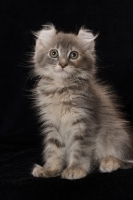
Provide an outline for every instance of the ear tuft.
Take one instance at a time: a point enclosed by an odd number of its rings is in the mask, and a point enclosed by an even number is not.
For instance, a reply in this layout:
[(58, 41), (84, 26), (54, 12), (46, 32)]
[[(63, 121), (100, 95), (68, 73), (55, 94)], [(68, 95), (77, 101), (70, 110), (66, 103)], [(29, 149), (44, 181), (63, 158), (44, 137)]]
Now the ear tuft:
[(40, 46), (41, 45), (45, 46), (44, 47), (49, 43), (50, 43), (50, 42), (52, 39), (56, 34), (56, 30), (53, 24), (49, 24), (47, 25), (43, 25), (43, 29), (38, 32), (34, 33), (34, 34), (37, 38), (36, 47)]
[(84, 27), (80, 27), (82, 28), (80, 29), (77, 37), (78, 37), (83, 45), (84, 50), (90, 50), (92, 53), (94, 50), (95, 42), (94, 41), (97, 37), (99, 35), (95, 35), (95, 37), (90, 30), (84, 28)]

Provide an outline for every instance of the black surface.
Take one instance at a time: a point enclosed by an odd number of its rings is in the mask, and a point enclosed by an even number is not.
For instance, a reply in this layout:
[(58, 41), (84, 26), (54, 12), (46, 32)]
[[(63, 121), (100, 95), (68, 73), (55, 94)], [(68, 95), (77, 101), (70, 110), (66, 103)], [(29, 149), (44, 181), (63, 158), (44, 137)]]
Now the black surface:
[(90, 175), (83, 179), (73, 181), (60, 179), (60, 177), (47, 179), (35, 178), (30, 175), (30, 173), (33, 163), (41, 164), (41, 139), (37, 122), (37, 118), (31, 105), (32, 103), (29, 97), (30, 93), (29, 91), (34, 85), (36, 81), (29, 77), (30, 69), (25, 67), (28, 63), (28, 54), (33, 51), (34, 41), (31, 31), (36, 31), (41, 28), (41, 25), (51, 22), (60, 30), (77, 32), (81, 25), (85, 25), (95, 33), (100, 32), (99, 36), (96, 41), (96, 47), (98, 58), (97, 63), (99, 70), (99, 76), (106, 82), (113, 86), (115, 91), (120, 97), (121, 101), (125, 107), (124, 111), (127, 113), (127, 118), (133, 123), (133, 11), (132, 0), (103, 0), (99, 1), (89, 0), (76, 1), (70, 0), (63, 1), (39, 0), (1, 0), (0, 5), (0, 199), (4, 200), (47, 199), (63, 200), (70, 199), (91, 200), (99, 199), (128, 200), (133, 199), (133, 169), (121, 170), (111, 173), (100, 173), (96, 171)]

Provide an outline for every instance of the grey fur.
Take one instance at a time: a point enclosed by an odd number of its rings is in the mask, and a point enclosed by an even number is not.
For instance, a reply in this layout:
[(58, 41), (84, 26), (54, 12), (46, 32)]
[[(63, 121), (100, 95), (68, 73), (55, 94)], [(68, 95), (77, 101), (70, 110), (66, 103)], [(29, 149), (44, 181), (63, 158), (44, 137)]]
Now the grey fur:
[[(128, 123), (122, 116), (114, 99), (114, 95), (110, 95), (109, 89), (97, 81), (95, 74), (96, 72), (95, 59), (94, 40), (95, 38), (91, 32), (85, 29), (81, 28), (78, 35), (71, 34), (67, 34), (60, 32), (58, 34), (53, 25), (47, 26), (37, 34), (37, 38), (34, 59), (34, 74), (40, 77), (37, 85), (34, 91), (36, 100), (36, 106), (39, 112), (40, 120), (42, 123), (42, 133), (44, 137), (44, 150), (43, 154), (44, 162), (44, 166), (35, 165), (32, 174), (38, 177), (48, 177), (60, 175), (64, 178), (71, 179), (77, 179), (85, 176), (90, 173), (94, 165), (99, 165), (100, 170), (103, 172), (110, 172), (119, 168), (126, 168), (128, 163), (133, 162), (133, 140)], [(56, 58), (51, 58), (49, 53), (51, 49), (57, 49), (59, 56)], [(69, 53), (73, 51), (77, 51), (80, 56), (76, 59), (70, 59)], [(65, 68), (61, 68), (60, 62), (65, 62), (66, 64)]]

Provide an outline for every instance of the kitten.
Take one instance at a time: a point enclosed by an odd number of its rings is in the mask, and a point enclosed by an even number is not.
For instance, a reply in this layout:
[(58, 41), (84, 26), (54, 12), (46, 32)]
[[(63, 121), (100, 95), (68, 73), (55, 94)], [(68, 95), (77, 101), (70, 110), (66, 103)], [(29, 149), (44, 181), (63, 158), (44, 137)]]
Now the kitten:
[(35, 165), (32, 171), (32, 175), (36, 177), (54, 177), (59, 175), (63, 178), (70, 179), (78, 179), (84, 177), (91, 172), (94, 167), (98, 165), (101, 172), (111, 172), (120, 168), (132, 167), (126, 163), (133, 163), (133, 141), (128, 127), (128, 123), (122, 118), (121, 114), (117, 109), (117, 105), (108, 91), (108, 88), (100, 84), (96, 79), (96, 69), (95, 62), (96, 58), (95, 53), (95, 37), (89, 30), (82, 28), (80, 29), (78, 35), (72, 34), (66, 34), (62, 32), (57, 32), (53, 25), (46, 25), (41, 31), (36, 34), (37, 37), (34, 56), (34, 74), (38, 76), (39, 80), (34, 91), (36, 101), (35, 102), (42, 124), (42, 134), (44, 137), (44, 149), (43, 154), (44, 166)]

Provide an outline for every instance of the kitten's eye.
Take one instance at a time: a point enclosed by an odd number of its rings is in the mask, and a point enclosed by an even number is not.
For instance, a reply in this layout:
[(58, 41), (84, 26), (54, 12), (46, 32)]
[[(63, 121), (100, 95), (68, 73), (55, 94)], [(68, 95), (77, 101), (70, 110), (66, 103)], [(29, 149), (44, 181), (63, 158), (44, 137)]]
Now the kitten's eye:
[(56, 49), (52, 49), (50, 52), (50, 56), (53, 58), (57, 58), (58, 56), (58, 51)]
[(69, 56), (70, 59), (77, 59), (78, 57), (78, 52), (76, 51), (72, 51)]

